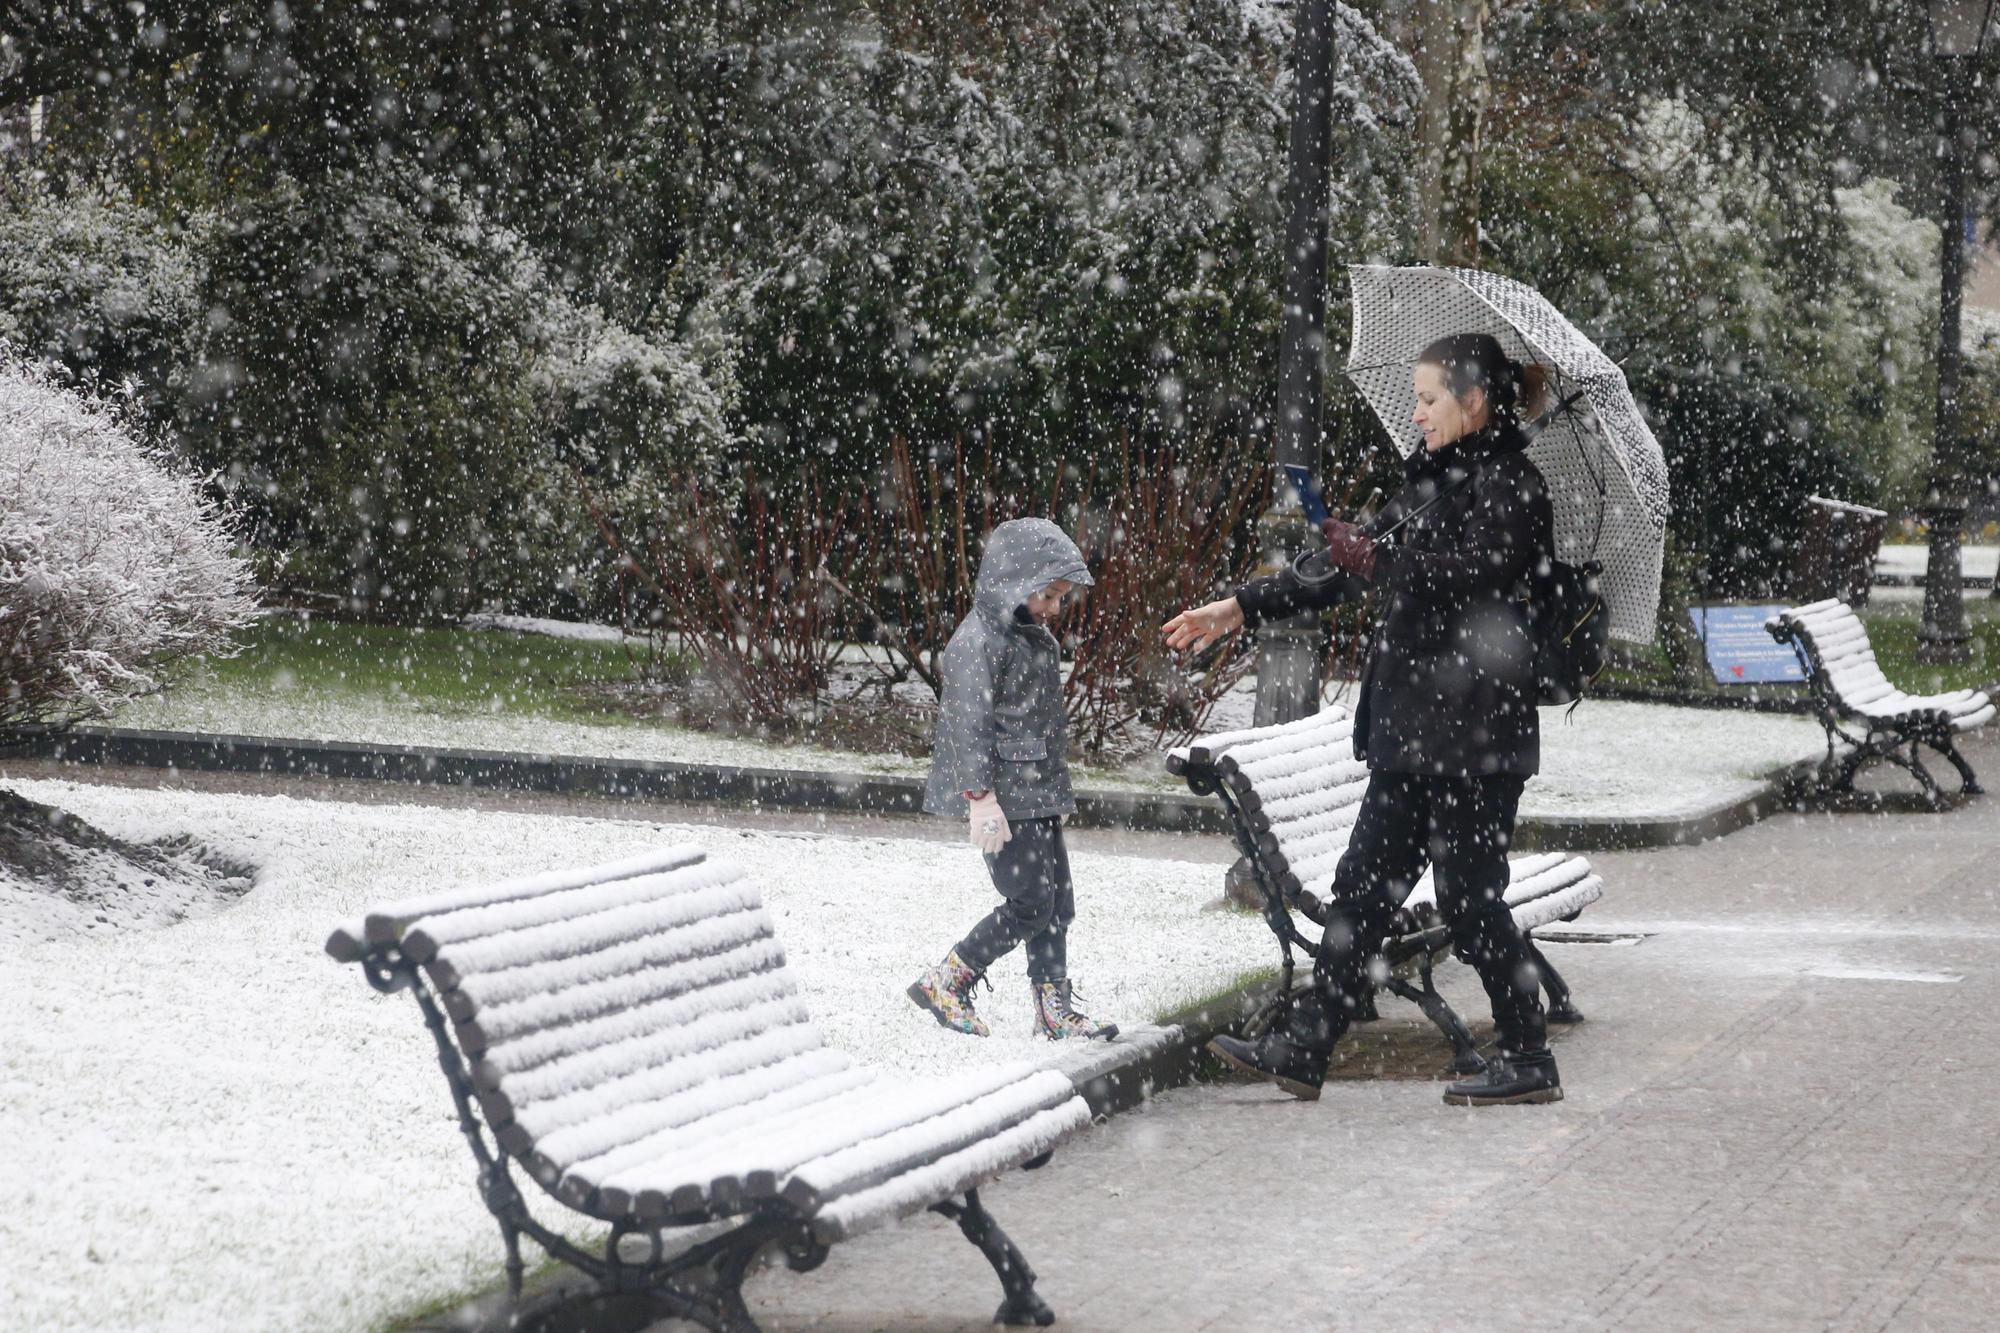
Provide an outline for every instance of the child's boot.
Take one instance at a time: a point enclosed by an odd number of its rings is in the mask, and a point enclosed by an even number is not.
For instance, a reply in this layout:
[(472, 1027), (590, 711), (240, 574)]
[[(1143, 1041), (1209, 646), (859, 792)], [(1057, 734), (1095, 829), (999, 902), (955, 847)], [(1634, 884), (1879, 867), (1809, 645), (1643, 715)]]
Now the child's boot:
[(1110, 1040), (1118, 1034), (1117, 1024), (1097, 1022), (1074, 1009), (1071, 981), (1064, 979), (1055, 982), (1031, 981), (1036, 1011), (1037, 1030), (1052, 1040), (1071, 1038), (1093, 1038)]
[(972, 1003), (972, 990), (982, 975), (961, 960), (954, 949), (940, 964), (928, 969), (906, 992), (914, 1002), (931, 1013), (941, 1025), (954, 1031), (984, 1037), (989, 1035), (988, 1026), (977, 1016)]

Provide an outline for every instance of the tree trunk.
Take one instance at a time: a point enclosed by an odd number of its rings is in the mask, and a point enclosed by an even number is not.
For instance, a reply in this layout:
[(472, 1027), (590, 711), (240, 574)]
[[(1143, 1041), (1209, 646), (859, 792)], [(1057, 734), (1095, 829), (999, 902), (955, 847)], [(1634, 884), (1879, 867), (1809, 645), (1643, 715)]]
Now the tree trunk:
[(1486, 0), (1417, 0), (1414, 9), (1413, 53), (1425, 88), (1419, 124), (1421, 189), (1419, 257), (1438, 265), (1477, 266), (1479, 255), (1481, 121), (1490, 95), (1484, 44)]

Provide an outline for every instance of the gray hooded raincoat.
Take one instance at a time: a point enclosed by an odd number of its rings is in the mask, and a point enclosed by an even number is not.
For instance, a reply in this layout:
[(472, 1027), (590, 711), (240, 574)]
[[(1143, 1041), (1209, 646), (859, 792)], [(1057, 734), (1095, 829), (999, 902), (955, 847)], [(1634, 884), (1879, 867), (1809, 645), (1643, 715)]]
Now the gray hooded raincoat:
[(1065, 719), (1057, 640), (1027, 615), (1024, 599), (1060, 578), (1085, 587), (1093, 583), (1078, 547), (1054, 522), (1039, 518), (1008, 521), (994, 528), (988, 538), (975, 588), (974, 608), (956, 630), (943, 657), (941, 698), (924, 807), (928, 813), (963, 818), (968, 814), (964, 791), (992, 789), (1009, 821), (1065, 816), (1076, 811), (1067, 769)]

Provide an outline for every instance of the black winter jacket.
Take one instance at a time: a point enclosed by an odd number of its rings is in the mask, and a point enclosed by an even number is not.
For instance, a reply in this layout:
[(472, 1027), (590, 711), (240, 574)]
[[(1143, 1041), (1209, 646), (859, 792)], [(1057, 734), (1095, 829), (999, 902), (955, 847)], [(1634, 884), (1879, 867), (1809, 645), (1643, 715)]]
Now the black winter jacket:
[[(1460, 777), (1495, 775), (1532, 776), (1539, 768), (1539, 725), (1533, 669), (1534, 643), (1526, 601), (1533, 577), (1554, 551), (1552, 510), (1544, 478), (1524, 453), (1525, 439), (1517, 427), (1505, 425), (1468, 435), (1436, 452), (1421, 450), (1406, 463), (1406, 485), (1365, 529), (1379, 541), (1372, 585), (1386, 598), (1361, 679), (1353, 734), (1356, 756), (1378, 771)], [(1368, 586), (1346, 572), (1310, 582), (1290, 568), (1237, 590), (1247, 627), (1362, 595)]]

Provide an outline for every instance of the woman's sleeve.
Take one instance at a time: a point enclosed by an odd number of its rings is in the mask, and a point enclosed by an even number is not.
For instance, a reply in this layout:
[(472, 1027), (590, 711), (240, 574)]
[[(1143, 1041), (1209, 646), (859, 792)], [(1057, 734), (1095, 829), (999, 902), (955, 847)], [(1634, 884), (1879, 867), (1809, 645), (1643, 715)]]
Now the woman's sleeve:
[(943, 788), (949, 791), (979, 791), (993, 788), (994, 699), (999, 680), (999, 653), (981, 637), (956, 638), (948, 645), (942, 666), (942, 685), (933, 750), (933, 774), (943, 774)]
[(1300, 579), (1291, 566), (1287, 566), (1276, 573), (1241, 586), (1234, 595), (1243, 611), (1245, 629), (1255, 629), (1261, 622), (1284, 619), (1304, 611), (1325, 609), (1358, 595), (1361, 590), (1349, 574), (1337, 571), (1329, 578), (1308, 583)]
[(1489, 469), (1475, 484), (1474, 501), (1460, 546), (1451, 552), (1426, 551), (1385, 543), (1378, 548), (1374, 583), (1387, 591), (1405, 593), (1427, 602), (1457, 600), (1482, 592), (1507, 589), (1530, 571), (1537, 558), (1537, 515), (1550, 509), (1545, 484), (1534, 468)]

